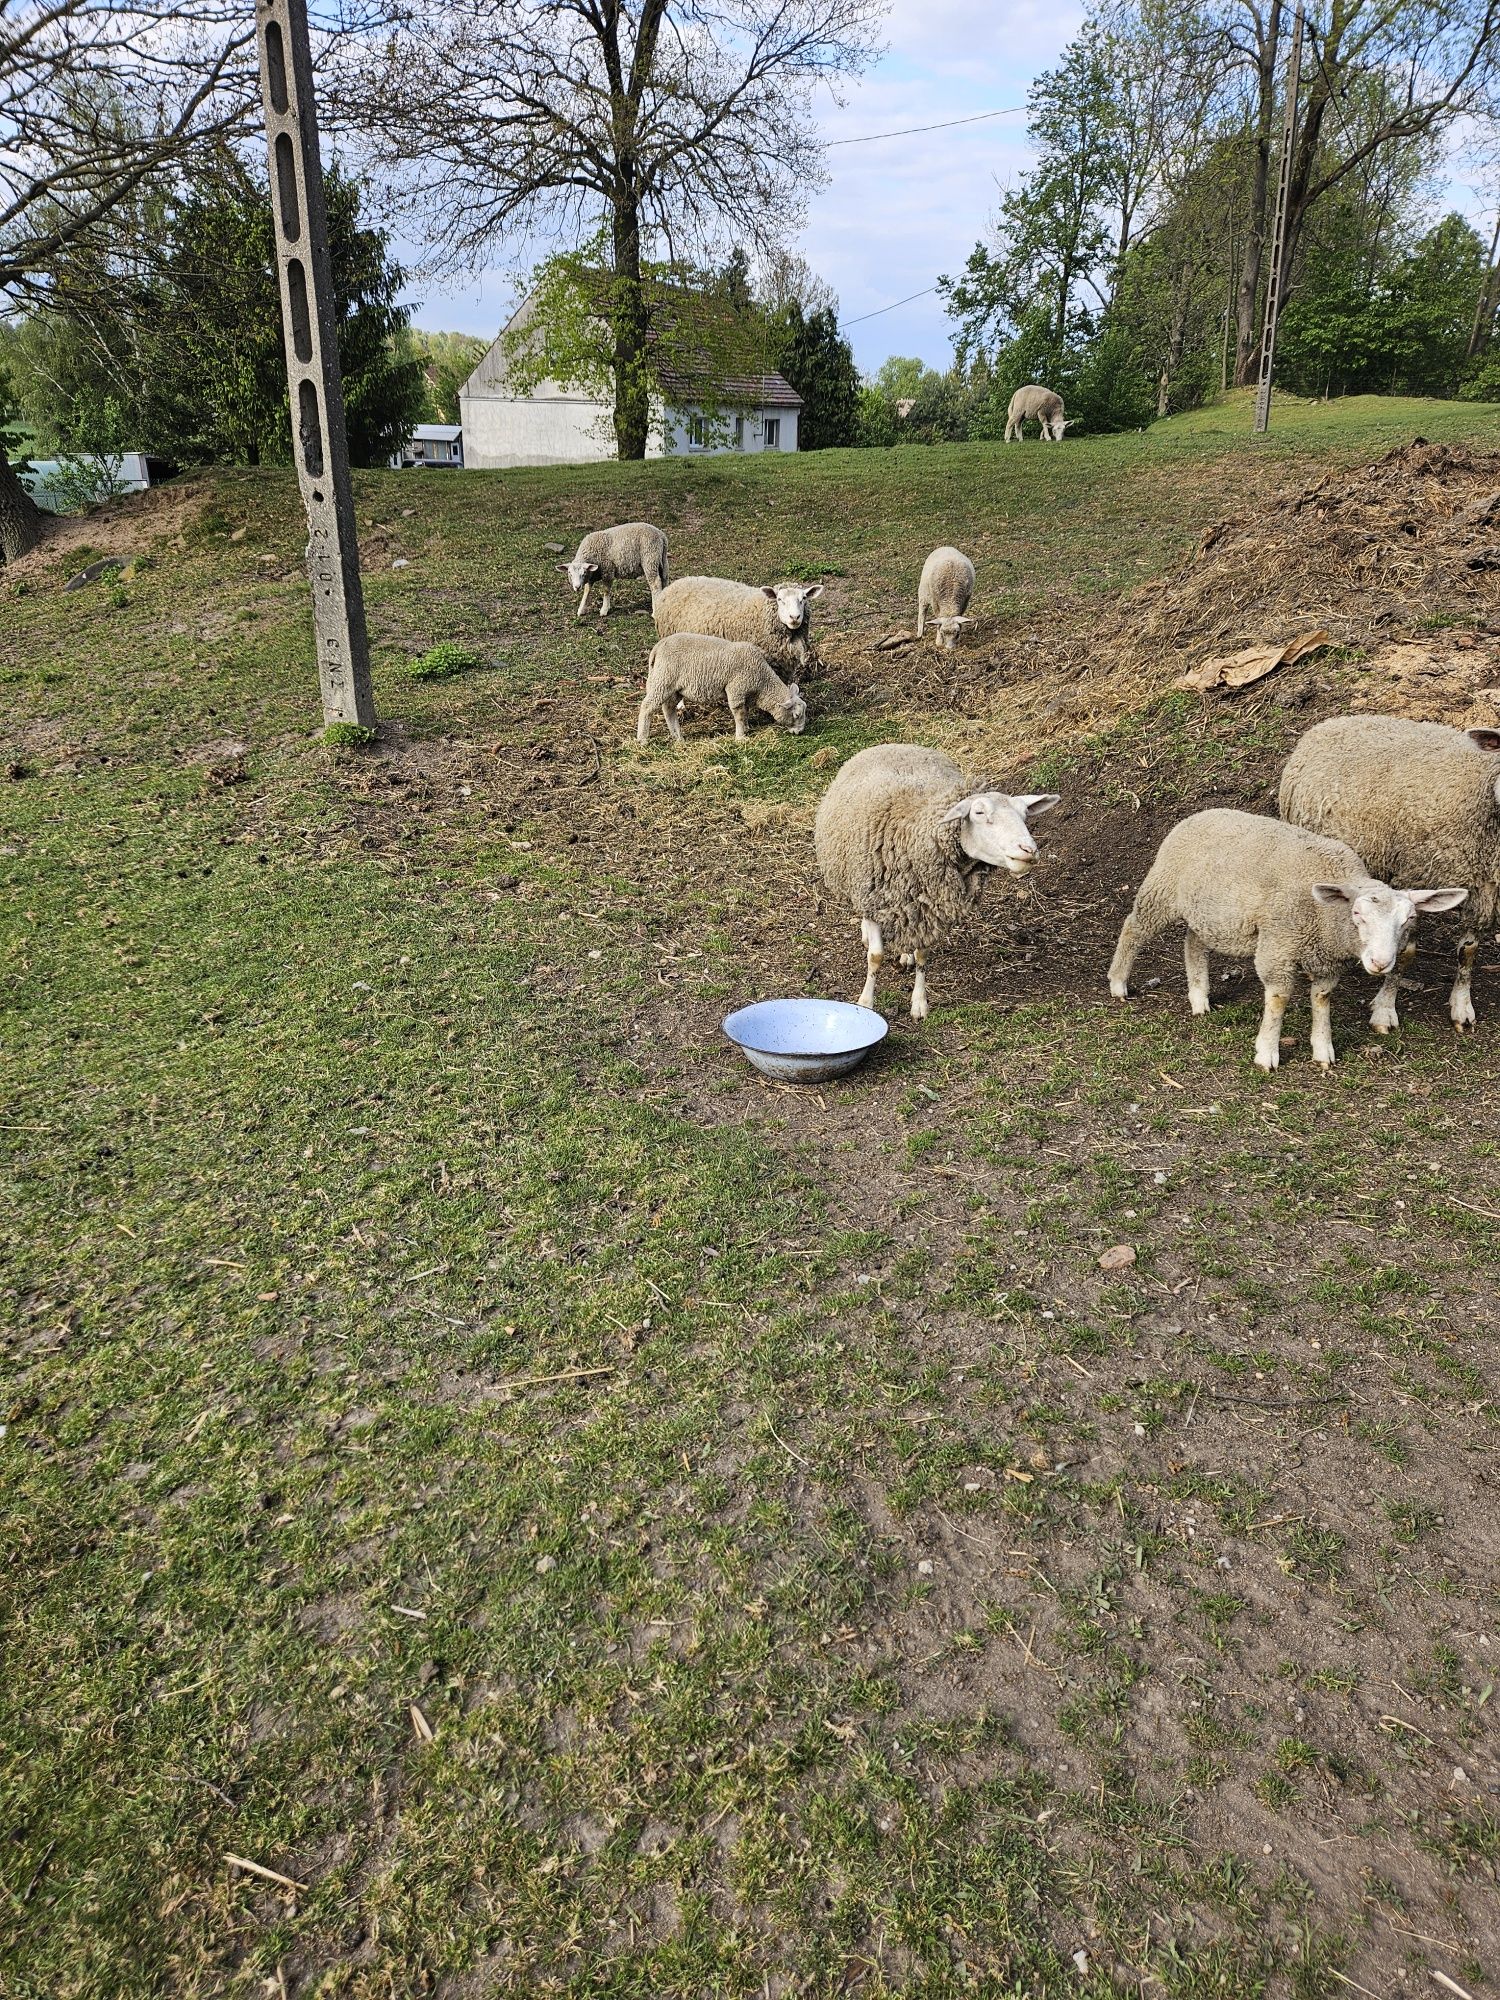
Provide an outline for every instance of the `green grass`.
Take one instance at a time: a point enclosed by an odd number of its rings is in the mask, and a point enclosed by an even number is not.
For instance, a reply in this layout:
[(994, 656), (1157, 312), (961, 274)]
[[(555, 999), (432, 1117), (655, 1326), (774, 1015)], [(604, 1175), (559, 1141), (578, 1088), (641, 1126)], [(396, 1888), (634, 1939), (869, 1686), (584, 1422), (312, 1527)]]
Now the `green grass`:
[[(1493, 1979), (1494, 1815), (1451, 1777), (1493, 1714), (1483, 1579), (1469, 1562), (1494, 1428), (1491, 1292), (1495, 998), (1459, 1045), (1428, 995), (1393, 1045), (1363, 1051), (1356, 996), (1340, 995), (1340, 1067), (1324, 1081), (1297, 1051), (1271, 1083), (1250, 1071), (1248, 997), (1190, 1024), (1176, 983), (1127, 1011), (1074, 991), (965, 1003), (973, 957), (945, 953), (937, 1013), (840, 1088), (801, 1095), (762, 1087), (721, 1046), (723, 1006), (758, 992), (850, 983), (851, 926), (815, 899), (806, 828), (830, 768), (864, 741), (935, 731), (919, 692), (858, 699), (814, 679), (808, 734), (633, 745), (645, 606), (580, 628), (542, 544), (642, 512), (669, 529), (675, 566), (827, 574), (831, 627), (851, 643), (902, 616), (926, 548), (974, 525), (1017, 634), (1064, 568), (1067, 617), (1162, 567), (1235, 499), (1411, 436), (1494, 438), (1493, 410), (1369, 401), (1278, 408), (1271, 439), (1251, 445), (1239, 404), (1117, 440), (412, 479), (357, 476), (380, 713), (399, 740), (332, 757), (320, 745), (294, 483), (279, 473), (208, 478), (127, 593), (57, 591), (75, 556), (0, 592), (0, 671), (12, 735), (0, 777), (0, 898), (5, 988), (0, 1262), (6, 1345), (0, 1989), (35, 2000), (224, 1994), (1055, 1995), (1150, 1988), (1183, 1999), (1388, 1986), (1414, 1944), (1355, 1889), (1318, 1885), (1327, 1837), (1400, 1889), (1406, 1930), (1440, 1936)], [(1170, 798), (1233, 780), (1255, 731), (1198, 741), (1183, 718), (1162, 778)], [(445, 645), (490, 668), (417, 683), (410, 660)], [(227, 736), (251, 747), (227, 783), (199, 753)], [(1111, 1279), (1096, 1258), (1124, 1239), (1139, 1261)]]

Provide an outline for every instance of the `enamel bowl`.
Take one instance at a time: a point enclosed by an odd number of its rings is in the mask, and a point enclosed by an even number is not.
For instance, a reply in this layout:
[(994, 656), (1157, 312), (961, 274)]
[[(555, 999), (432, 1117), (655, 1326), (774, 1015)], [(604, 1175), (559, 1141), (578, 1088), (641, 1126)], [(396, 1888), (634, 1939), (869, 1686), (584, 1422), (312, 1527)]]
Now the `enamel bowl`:
[(723, 1030), (756, 1069), (777, 1080), (809, 1084), (827, 1080), (851, 1072), (888, 1033), (888, 1023), (879, 1013), (856, 1004), (815, 998), (768, 999), (731, 1013), (723, 1022)]

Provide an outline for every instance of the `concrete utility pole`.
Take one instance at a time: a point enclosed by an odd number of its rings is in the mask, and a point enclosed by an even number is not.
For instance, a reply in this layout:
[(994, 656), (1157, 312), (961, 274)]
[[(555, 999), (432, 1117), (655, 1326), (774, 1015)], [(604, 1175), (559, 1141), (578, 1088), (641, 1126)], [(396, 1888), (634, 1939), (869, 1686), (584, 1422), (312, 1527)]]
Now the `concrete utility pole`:
[(1300, 9), (1295, 15), (1292, 44), (1287, 71), (1285, 113), (1260, 359), (1259, 378), (1253, 428), (1255, 434), (1262, 434), (1268, 429), (1276, 332), (1284, 283), (1287, 216), (1294, 152), (1304, 19)]
[(373, 726), (375, 720), (340, 374), (306, 0), (257, 0), (258, 53), (268, 146), (272, 203), (297, 472), (310, 528), (307, 554), (325, 722)]

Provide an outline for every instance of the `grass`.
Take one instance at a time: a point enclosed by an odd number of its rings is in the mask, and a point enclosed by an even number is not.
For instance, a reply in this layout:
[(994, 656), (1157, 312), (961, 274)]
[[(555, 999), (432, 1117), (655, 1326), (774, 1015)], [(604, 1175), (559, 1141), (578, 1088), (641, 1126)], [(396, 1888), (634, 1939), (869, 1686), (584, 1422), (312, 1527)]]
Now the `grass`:
[[(1004, 733), (1007, 693), (940, 723), (897, 684), (824, 683), (806, 736), (693, 734), (681, 755), (630, 740), (647, 620), (576, 625), (542, 544), (638, 512), (668, 528), (678, 571), (740, 566), (827, 576), (831, 629), (850, 639), (901, 613), (927, 547), (974, 522), (1010, 635), (1046, 610), (1071, 618), (1190, 548), (1208, 513), (1410, 436), (1494, 439), (1494, 411), (1369, 401), (1278, 408), (1270, 440), (1251, 446), (1239, 407), (1050, 451), (977, 447), (356, 482), (384, 741), (353, 757), (320, 746), (294, 482), (274, 472), (199, 479), (126, 592), (58, 593), (72, 556), (0, 590), (0, 669), (12, 731), (0, 796), (6, 1002), (0, 1238), (7, 1348), (0, 1989), (40, 2000), (222, 1994), (1006, 1994), (1333, 1995), (1432, 1965), (1493, 1978), (1495, 1843), (1483, 1733), (1492, 1710), (1482, 1467), (1493, 1446), (1493, 1142), (1474, 1110), (1495, 1088), (1493, 995), (1474, 1043), (1456, 1044), (1429, 994), (1394, 1045), (1370, 1044), (1341, 993), (1339, 1069), (1253, 1074), (1248, 989), (1191, 1025), (1174, 979), (1128, 1012), (1027, 972), (974, 999), (985, 945), (944, 956), (936, 1015), (831, 1095), (764, 1088), (720, 1049), (724, 1004), (797, 984), (842, 992), (856, 970), (845, 916), (817, 907), (806, 828), (830, 767), (868, 740)], [(1149, 761), (1166, 806), (1258, 773), (1278, 739), (1262, 710), (1202, 737), (1187, 714), (1044, 752), (1065, 791)], [(446, 646), (490, 668), (413, 681), (411, 659)], [(225, 782), (212, 750), (225, 737), (251, 746)], [(1124, 1239), (1139, 1261), (1112, 1278), (1096, 1258)], [(1082, 919), (1028, 916), (1050, 938)]]

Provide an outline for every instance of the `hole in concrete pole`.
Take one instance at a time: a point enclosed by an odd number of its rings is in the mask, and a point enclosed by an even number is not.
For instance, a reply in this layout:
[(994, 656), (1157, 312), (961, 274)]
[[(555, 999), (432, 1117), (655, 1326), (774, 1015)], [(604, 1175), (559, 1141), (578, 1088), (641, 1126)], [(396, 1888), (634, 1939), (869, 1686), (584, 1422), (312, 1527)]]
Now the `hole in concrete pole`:
[(312, 359), (312, 342), (309, 301), (304, 267), (300, 260), (293, 259), (288, 261), (287, 272), (293, 346), (297, 359), (305, 365)]
[(265, 39), (266, 62), (270, 96), (273, 109), (279, 114), (286, 114), (289, 102), (282, 31), (278, 23), (272, 22), (266, 26)]
[(283, 235), (290, 241), (296, 241), (300, 235), (300, 210), (297, 192), (294, 149), (291, 138), (284, 133), (277, 136), (274, 150)]
[(299, 385), (299, 432), (304, 464), (309, 475), (315, 478), (322, 476), (324, 468), (323, 444), (317, 391), (311, 381), (303, 380)]

